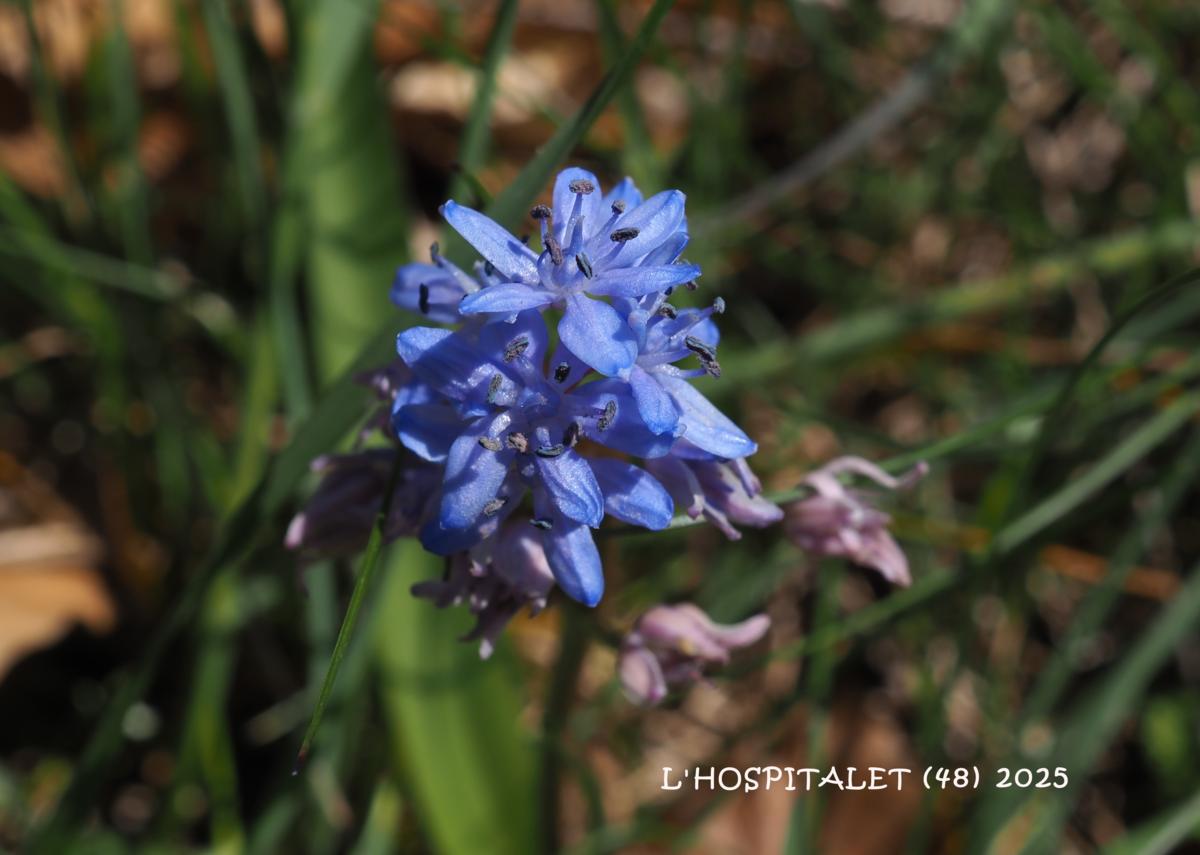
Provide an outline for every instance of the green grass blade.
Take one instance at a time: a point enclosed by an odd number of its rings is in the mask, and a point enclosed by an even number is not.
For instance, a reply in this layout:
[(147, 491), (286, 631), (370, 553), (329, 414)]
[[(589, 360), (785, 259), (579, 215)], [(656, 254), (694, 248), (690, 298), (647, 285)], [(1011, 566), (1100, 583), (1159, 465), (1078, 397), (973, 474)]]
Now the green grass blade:
[(208, 34), (233, 147), (234, 160), (247, 218), (253, 228), (258, 225), (265, 211), (266, 197), (259, 153), (259, 135), (250, 85), (226, 0), (204, 0), (202, 7), (205, 28)]
[(379, 605), (388, 617), (378, 622), (375, 640), (385, 714), (392, 734), (396, 768), (401, 770), (430, 840), (430, 850), (446, 855), (527, 855), (535, 851), (534, 780), (534, 744), (520, 729), (524, 685), (502, 645), (488, 662), (480, 661), (476, 645), (462, 643), (458, 638), (469, 630), (472, 620), (465, 610), (442, 611), (410, 595), (411, 584), (439, 575), (442, 561), (424, 551), (416, 541), (402, 541), (391, 550)]
[(461, 198), (472, 189), (468, 176), (474, 176), (482, 164), (487, 150), (492, 104), (494, 100), (500, 65), (510, 47), (519, 9), (519, 0), (503, 0), (500, 5), (485, 52), (479, 75), (478, 88), (463, 133), (458, 156), (459, 173), (451, 184), (450, 198)]
[(1075, 509), (1136, 463), (1187, 423), (1200, 408), (1200, 394), (1194, 393), (1182, 398), (1139, 428), (1084, 474), (1044, 500), (997, 533), (991, 548), (996, 555), (1010, 553)]
[(383, 528), (389, 513), (404, 457), (397, 454), (382, 503), (360, 563), (359, 571), (322, 685), (313, 714), (302, 741), (297, 760), (297, 767), (292, 774), (297, 774), (300, 766), (306, 761), (313, 741), (323, 717), (340, 668), (351, 642), (365, 595), (370, 586), (381, 557), (383, 548)]

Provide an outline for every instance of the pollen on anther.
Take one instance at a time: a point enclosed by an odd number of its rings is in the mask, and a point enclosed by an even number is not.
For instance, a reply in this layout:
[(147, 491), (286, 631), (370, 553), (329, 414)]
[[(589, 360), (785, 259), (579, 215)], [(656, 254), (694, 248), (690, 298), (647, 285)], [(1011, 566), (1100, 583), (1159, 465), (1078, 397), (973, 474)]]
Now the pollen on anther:
[(595, 186), (590, 180), (584, 179), (577, 179), (570, 182), (568, 186), (571, 192), (576, 194), (585, 195), (591, 194), (595, 190)]
[(487, 436), (479, 438), (478, 443), (480, 446), (489, 451), (500, 451), (502, 447), (501, 441)]
[(626, 227), (614, 230), (610, 235), (610, 239), (614, 242), (621, 243), (632, 240), (640, 234), (639, 229), (632, 227)]
[(542, 518), (534, 518), (530, 520), (530, 524), (539, 529), (544, 531), (548, 531), (552, 529), (553, 523), (551, 520)]
[(613, 400), (609, 400), (605, 405), (602, 415), (598, 420), (598, 427), (601, 431), (605, 431), (610, 426), (617, 416), (617, 403)]
[(503, 382), (503, 378), (501, 374), (497, 373), (493, 375), (489, 385), (487, 399), (488, 403), (494, 404)]
[(566, 381), (570, 373), (570, 365), (565, 362), (561, 362), (554, 368), (554, 378), (556, 382), (561, 383)]
[(626, 203), (622, 200), (617, 200), (612, 203), (611, 207), (612, 213), (618, 215), (622, 213), (626, 210)]
[(561, 265), (564, 259), (563, 252), (560, 244), (556, 238), (552, 235), (547, 235), (545, 239), (545, 244), (550, 253), (552, 262), (556, 265)]
[(531, 208), (530, 215), (533, 219), (541, 221), (544, 220), (550, 220), (552, 217), (552, 212), (550, 208), (543, 204), (539, 204)]
[(524, 335), (516, 338), (507, 344), (504, 351), (504, 360), (509, 363), (522, 356), (530, 346), (530, 341), (529, 337)]
[(578, 268), (588, 280), (593, 278), (594, 274), (592, 265), (586, 253), (581, 252), (575, 256), (576, 263)]
[(483, 514), (486, 516), (492, 516), (499, 512), (507, 503), (507, 499), (503, 498), (497, 498), (488, 502), (483, 509)]
[(534, 453), (539, 457), (550, 459), (560, 457), (566, 450), (566, 445), (559, 443), (554, 445), (538, 447)]
[(506, 440), (508, 447), (520, 453), (525, 453), (528, 449), (528, 440), (524, 433), (515, 431), (507, 435)]

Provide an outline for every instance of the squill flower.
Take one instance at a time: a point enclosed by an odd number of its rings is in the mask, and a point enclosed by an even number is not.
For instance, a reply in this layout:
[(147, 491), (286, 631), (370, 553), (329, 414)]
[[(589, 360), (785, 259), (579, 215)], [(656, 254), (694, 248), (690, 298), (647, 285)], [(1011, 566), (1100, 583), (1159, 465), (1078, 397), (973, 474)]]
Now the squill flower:
[(677, 190), (664, 191), (646, 201), (628, 178), (603, 196), (597, 177), (583, 169), (570, 168), (557, 175), (551, 208), (540, 204), (530, 213), (540, 224), (543, 249), (539, 255), (487, 216), (449, 200), (440, 209), (445, 219), (486, 259), (488, 272), (504, 280), (466, 295), (458, 309), (463, 315), (486, 314), (509, 318), (517, 312), (554, 306), (564, 311), (557, 330), (560, 341), (584, 363), (606, 376), (626, 376), (636, 361), (639, 349), (632, 330), (618, 309), (598, 297), (638, 298), (692, 282), (701, 274), (698, 266), (676, 261), (687, 242), (684, 195)]
[(703, 515), (731, 540), (740, 540), (741, 534), (732, 524), (737, 523), (763, 529), (777, 522), (783, 517), (783, 510), (763, 496), (761, 483), (743, 458), (728, 460), (713, 459), (682, 439), (673, 448), (671, 454), (646, 461), (646, 467), (669, 491), (677, 506), (694, 520)]
[(670, 688), (683, 686), (700, 680), (704, 667), (726, 665), (733, 651), (753, 644), (765, 635), (770, 625), (769, 617), (760, 614), (733, 625), (717, 624), (695, 604), (684, 604), (656, 606), (642, 615), (622, 643), (618, 664), (618, 671), (623, 690), (632, 702), (651, 707), (662, 701)]
[(889, 475), (873, 463), (859, 457), (847, 456), (833, 460), (805, 477), (801, 483), (812, 493), (788, 506), (785, 524), (789, 536), (801, 549), (818, 556), (841, 557), (876, 570), (888, 581), (904, 587), (912, 583), (907, 558), (887, 529), (891, 517), (875, 508), (875, 497), (871, 492), (847, 488), (837, 476), (845, 474), (862, 476), (889, 490), (907, 489), (916, 484), (928, 471), (927, 463), (920, 462), (899, 479)]
[(443, 579), (418, 583), (411, 588), (415, 596), (431, 599), (439, 608), (464, 604), (477, 619), (475, 626), (463, 640), (480, 640), (480, 658), (487, 659), (492, 655), (498, 638), (510, 620), (523, 608), (528, 607), (531, 617), (545, 608), (554, 580), (542, 542), (543, 532), (522, 522), (510, 520), (500, 527), (498, 532), (467, 552), (457, 553), (448, 559), (446, 575)]
[(671, 498), (658, 481), (637, 466), (611, 458), (585, 458), (576, 448), (582, 437), (645, 458), (667, 453), (673, 440), (653, 435), (641, 422), (625, 388), (600, 381), (565, 390), (570, 371), (566, 364), (547, 366), (548, 331), (538, 311), (521, 312), (513, 323), (490, 323), (472, 333), (422, 327), (407, 330), (398, 337), (398, 353), (419, 380), (438, 393), (438, 399), (397, 408), (392, 421), (402, 444), (428, 461), (446, 466), (438, 517), (424, 528), (420, 537), (427, 548), (442, 555), (471, 547), (516, 509), (527, 489), (532, 491), (536, 525), (545, 531), (544, 547), (556, 579), (568, 595), (590, 606), (603, 594), (603, 579), (599, 556), (589, 529), (598, 527), (606, 512), (620, 519), (652, 529), (666, 527), (674, 510)]
[[(285, 547), (311, 555), (328, 556), (350, 554), (359, 551), (365, 546), (381, 506), (396, 455), (406, 453), (398, 448), (372, 448), (345, 454), (324, 455), (312, 461), (311, 470), (323, 476), (317, 489), (300, 512), (291, 519), (285, 538)], [(430, 495), (435, 494), (441, 475), (436, 468), (413, 458), (412, 463), (402, 469), (382, 532), (385, 540), (416, 534), (426, 513)]]

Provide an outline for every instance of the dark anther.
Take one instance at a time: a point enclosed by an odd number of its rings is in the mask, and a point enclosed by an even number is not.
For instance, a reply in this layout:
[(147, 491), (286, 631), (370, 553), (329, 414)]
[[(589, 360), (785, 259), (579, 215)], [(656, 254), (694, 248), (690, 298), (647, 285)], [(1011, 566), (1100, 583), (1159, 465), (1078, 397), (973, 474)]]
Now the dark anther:
[(429, 297), (430, 293), (428, 285), (422, 283), (419, 286), (419, 299), (418, 303), (420, 312), (423, 314), (428, 314), (430, 306), (429, 301)]
[(430, 254), (433, 261), (436, 262), (440, 259), (440, 246), (438, 242), (434, 241), (430, 247)]
[(694, 280), (686, 283), (684, 287), (690, 291), (694, 291), (698, 289), (698, 284)]
[(572, 193), (576, 194), (587, 195), (595, 191), (595, 186), (590, 180), (584, 179), (577, 179), (569, 183), (569, 188)]
[(550, 446), (545, 446), (535, 449), (535, 454), (540, 457), (550, 459), (556, 458), (564, 453), (567, 447), (560, 443)]
[(557, 239), (552, 235), (547, 234), (545, 240), (546, 248), (549, 250), (552, 261), (555, 265), (562, 265), (564, 258), (562, 249)]
[(503, 382), (503, 378), (501, 374), (497, 373), (493, 375), (489, 385), (487, 396), (487, 403), (494, 404)]
[(610, 426), (617, 416), (617, 405), (615, 400), (609, 400), (605, 405), (603, 412), (598, 421), (598, 426), (599, 430), (604, 431)]
[(501, 450), (502, 446), (501, 442), (499, 440), (484, 436), (486, 437), (479, 437), (478, 444), (486, 450), (495, 452)]
[(658, 313), (663, 316), (673, 320), (677, 318), (677, 310), (670, 303), (665, 303), (658, 308)]
[(489, 261), (485, 261), (484, 268), (485, 274), (490, 277), (495, 273), (495, 268), (493, 264)]
[(553, 525), (552, 521), (548, 519), (536, 518), (530, 519), (530, 524), (539, 529), (544, 531), (548, 531), (552, 529)]
[(565, 362), (561, 362), (554, 368), (554, 378), (556, 382), (561, 383), (566, 381), (570, 373), (570, 365)]
[(528, 451), (528, 439), (522, 432), (512, 432), (506, 436), (507, 443), (510, 448), (520, 453), (524, 453)]
[(716, 357), (715, 351), (709, 346), (694, 336), (688, 336), (684, 341), (686, 348), (696, 354), (706, 372), (712, 376), (721, 377), (721, 369)]
[(572, 421), (564, 431), (562, 443), (569, 448), (573, 448), (578, 442), (582, 433), (580, 426), (577, 422)]
[(618, 215), (622, 213), (626, 210), (626, 203), (621, 200), (617, 200), (612, 203), (611, 208), (612, 212)]
[(594, 272), (590, 260), (586, 254), (581, 252), (575, 256), (576, 263), (579, 269), (587, 279), (593, 278)]
[(503, 498), (497, 498), (488, 502), (483, 509), (483, 514), (487, 516), (492, 516), (501, 510), (507, 502), (507, 499)]
[(630, 227), (616, 229), (610, 234), (610, 238), (613, 242), (622, 243), (633, 239), (637, 237), (639, 233), (639, 229)]
[(528, 336), (523, 335), (516, 338), (507, 344), (505, 348), (503, 357), (506, 362), (511, 362), (524, 354), (530, 345), (530, 340)]
[(519, 236), (519, 240), (523, 245), (527, 245), (531, 237), (529, 233), (525, 233)]
[(533, 207), (530, 212), (530, 216), (536, 220), (550, 220), (552, 217), (552, 212), (550, 208), (542, 203)]
[(663, 294), (668, 297), (672, 295), (674, 291), (674, 285), (664, 290)]
[(726, 307), (725, 301), (720, 297), (716, 297), (713, 302), (712, 307), (715, 314), (723, 314)]

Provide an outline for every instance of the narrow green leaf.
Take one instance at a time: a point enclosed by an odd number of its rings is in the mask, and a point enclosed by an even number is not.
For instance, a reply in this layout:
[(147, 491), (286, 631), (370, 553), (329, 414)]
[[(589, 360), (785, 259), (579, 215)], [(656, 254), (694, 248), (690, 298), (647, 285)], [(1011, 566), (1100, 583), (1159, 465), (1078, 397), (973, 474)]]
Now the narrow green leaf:
[(535, 850), (533, 743), (520, 730), (523, 690), (503, 644), (488, 662), (480, 661), (476, 645), (464, 644), (459, 638), (469, 630), (471, 618), (464, 610), (442, 611), (410, 595), (410, 585), (440, 575), (440, 561), (414, 541), (403, 541), (391, 550), (380, 605), (389, 618), (378, 622), (376, 642), (385, 711), (394, 740), (393, 750), (431, 839), (431, 850), (447, 855), (528, 855)]

